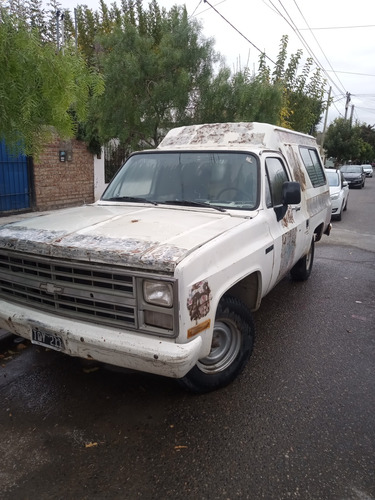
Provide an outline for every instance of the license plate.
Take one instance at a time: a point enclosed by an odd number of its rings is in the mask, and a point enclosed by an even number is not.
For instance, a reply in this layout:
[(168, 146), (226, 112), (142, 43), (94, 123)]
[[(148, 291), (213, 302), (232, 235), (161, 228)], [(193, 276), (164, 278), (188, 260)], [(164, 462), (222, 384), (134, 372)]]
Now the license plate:
[(64, 345), (63, 340), (61, 336), (51, 332), (47, 332), (46, 330), (34, 327), (32, 329), (32, 343), (53, 349), (59, 351), (64, 351)]

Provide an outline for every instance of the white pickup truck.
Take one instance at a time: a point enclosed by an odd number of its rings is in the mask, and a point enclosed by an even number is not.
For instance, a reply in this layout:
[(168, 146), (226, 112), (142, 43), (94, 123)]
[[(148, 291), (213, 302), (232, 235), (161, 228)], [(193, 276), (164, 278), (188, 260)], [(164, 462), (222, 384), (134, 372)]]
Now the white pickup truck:
[(133, 153), (116, 175), (99, 201), (91, 205), (63, 210), (4, 226), (0, 230), (0, 327), (42, 345), (71, 355), (129, 368), (176, 378), (187, 388), (197, 393), (213, 390), (228, 384), (242, 371), (252, 352), (254, 333), (252, 314), (260, 305), (262, 299), (289, 271), (294, 279), (305, 280), (310, 275), (314, 254), (314, 243), (330, 230), (331, 207), (329, 189), (314, 137), (263, 123), (222, 123), (181, 127), (170, 131), (157, 149)]

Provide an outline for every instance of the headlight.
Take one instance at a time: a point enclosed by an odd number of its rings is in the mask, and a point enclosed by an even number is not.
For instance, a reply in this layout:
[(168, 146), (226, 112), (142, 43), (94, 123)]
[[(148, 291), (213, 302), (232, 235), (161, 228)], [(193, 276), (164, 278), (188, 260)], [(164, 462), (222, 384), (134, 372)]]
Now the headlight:
[(173, 292), (171, 283), (163, 282), (162, 281), (144, 280), (143, 285), (143, 293), (144, 299), (147, 303), (161, 306), (166, 307), (172, 307), (173, 303)]
[(339, 198), (340, 193), (335, 194), (331, 195), (331, 200), (335, 200)]

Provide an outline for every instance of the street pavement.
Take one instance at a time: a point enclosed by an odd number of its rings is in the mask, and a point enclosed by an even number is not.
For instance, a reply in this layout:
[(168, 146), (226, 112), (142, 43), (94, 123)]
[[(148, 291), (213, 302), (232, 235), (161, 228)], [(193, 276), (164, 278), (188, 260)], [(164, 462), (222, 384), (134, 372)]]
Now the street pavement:
[[(332, 233), (317, 244), (312, 276), (307, 282), (295, 283), (286, 278), (263, 299), (261, 308), (254, 315), (257, 333), (254, 353), (242, 376), (223, 390), (200, 396), (185, 394), (172, 380), (140, 373), (129, 373), (113, 367), (91, 364), (26, 342), (6, 350), (1, 362), (0, 391), (1, 411), (0, 500), (40, 499), (121, 500), (143, 499), (206, 500), (266, 499), (285, 500), (375, 500), (374, 340), (375, 310), (375, 251), (374, 238), (375, 178), (368, 181), (364, 190), (351, 190), (348, 208), (341, 221), (334, 221)], [(41, 214), (16, 214), (17, 219)]]

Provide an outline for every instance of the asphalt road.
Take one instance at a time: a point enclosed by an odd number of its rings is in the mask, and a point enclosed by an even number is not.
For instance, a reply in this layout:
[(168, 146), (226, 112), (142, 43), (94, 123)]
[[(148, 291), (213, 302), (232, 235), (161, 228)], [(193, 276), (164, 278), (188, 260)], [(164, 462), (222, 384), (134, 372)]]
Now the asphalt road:
[(341, 222), (333, 222), (333, 234), (317, 244), (313, 272), (308, 282), (298, 283), (285, 279), (263, 300), (261, 308), (255, 315), (257, 337), (253, 356), (243, 375), (226, 389), (197, 397), (181, 391), (173, 380), (94, 365), (22, 342), (17, 344), (11, 339), (0, 347), (0, 494), (1, 500), (88, 499), (280, 499), (375, 500), (375, 180), (367, 179), (365, 190), (350, 190), (349, 204)]

